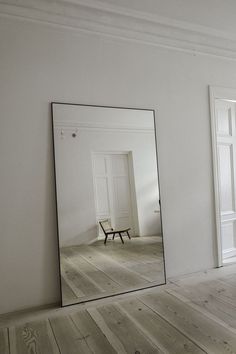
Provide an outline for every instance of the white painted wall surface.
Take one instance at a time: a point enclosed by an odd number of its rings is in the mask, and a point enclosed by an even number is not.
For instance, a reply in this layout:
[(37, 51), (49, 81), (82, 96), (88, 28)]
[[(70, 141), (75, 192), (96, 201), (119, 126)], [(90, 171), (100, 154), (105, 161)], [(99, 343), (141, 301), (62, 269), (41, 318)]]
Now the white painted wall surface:
[[(146, 111), (122, 110), (97, 107), (84, 107), (64, 105), (54, 105), (55, 138), (58, 199), (59, 228), (60, 232), (60, 246), (87, 244), (95, 240), (97, 236), (96, 214), (92, 162), (92, 152), (132, 152), (134, 181), (136, 193), (138, 221), (139, 236), (159, 235), (161, 231), (159, 215), (153, 212), (159, 208), (159, 197), (157, 176), (156, 153), (153, 111)], [(72, 134), (78, 128), (77, 137), (73, 139)], [(63, 129), (63, 138), (60, 137)]]
[(58, 301), (60, 296), (59, 291), (53, 166), (50, 112), (49, 101), (64, 101), (157, 109), (157, 127), (160, 177), (167, 273), (168, 277), (214, 267), (215, 227), (213, 204), (213, 192), (208, 85), (236, 87), (236, 64), (232, 61), (172, 51), (146, 45), (104, 38), (90, 34), (69, 31), (1, 17), (0, 22), (0, 105), (1, 109), (0, 130), (0, 223), (1, 227), (0, 256), (0, 313)]

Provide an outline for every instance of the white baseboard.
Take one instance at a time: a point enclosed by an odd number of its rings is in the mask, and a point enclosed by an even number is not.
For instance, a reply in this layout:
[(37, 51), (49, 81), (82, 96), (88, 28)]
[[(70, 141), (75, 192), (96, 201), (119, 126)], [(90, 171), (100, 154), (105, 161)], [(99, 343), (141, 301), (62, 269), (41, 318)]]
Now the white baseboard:
[(103, 240), (102, 239), (104, 240), (104, 237), (100, 236), (99, 236), (95, 238), (90, 241), (89, 242), (87, 245), (93, 244), (95, 242), (99, 240)]

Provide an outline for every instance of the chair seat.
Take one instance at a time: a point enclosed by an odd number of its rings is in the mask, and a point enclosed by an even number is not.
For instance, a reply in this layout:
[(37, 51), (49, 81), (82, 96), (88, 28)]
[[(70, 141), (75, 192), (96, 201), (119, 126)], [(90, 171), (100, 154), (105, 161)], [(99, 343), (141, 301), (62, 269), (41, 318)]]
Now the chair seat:
[(121, 233), (126, 233), (130, 240), (131, 238), (129, 234), (129, 230), (131, 230), (131, 228), (119, 229), (116, 230), (112, 228), (111, 224), (109, 219), (106, 219), (104, 220), (99, 221), (99, 223), (105, 235), (104, 245), (105, 243), (106, 245), (107, 238), (109, 235), (113, 235), (113, 240), (115, 236), (118, 233), (122, 243), (124, 243)]
[(115, 230), (107, 232), (106, 233), (106, 234), (110, 234), (119, 233), (126, 232), (132, 229), (130, 228), (126, 228), (128, 229)]

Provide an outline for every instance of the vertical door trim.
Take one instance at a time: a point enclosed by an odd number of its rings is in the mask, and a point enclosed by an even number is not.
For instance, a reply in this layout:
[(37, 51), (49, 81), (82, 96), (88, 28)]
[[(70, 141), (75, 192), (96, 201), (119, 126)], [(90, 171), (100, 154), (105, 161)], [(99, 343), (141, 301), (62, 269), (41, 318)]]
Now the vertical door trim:
[(214, 190), (215, 212), (216, 236), (216, 252), (217, 250), (216, 265), (217, 267), (221, 267), (223, 265), (222, 256), (222, 248), (221, 227), (220, 199), (219, 173), (218, 155), (217, 146), (217, 130), (216, 121), (217, 117), (216, 116), (215, 103), (216, 99), (222, 99), (230, 101), (236, 101), (236, 89), (227, 88), (214, 86), (209, 86), (210, 111), (211, 121), (212, 158), (213, 160), (213, 172)]
[(134, 171), (133, 152), (131, 151), (129, 151), (127, 156), (128, 164), (128, 168), (130, 187), (131, 198), (132, 208), (132, 214), (133, 224), (135, 236), (140, 236), (140, 226), (139, 221), (138, 206), (137, 199), (136, 184)]

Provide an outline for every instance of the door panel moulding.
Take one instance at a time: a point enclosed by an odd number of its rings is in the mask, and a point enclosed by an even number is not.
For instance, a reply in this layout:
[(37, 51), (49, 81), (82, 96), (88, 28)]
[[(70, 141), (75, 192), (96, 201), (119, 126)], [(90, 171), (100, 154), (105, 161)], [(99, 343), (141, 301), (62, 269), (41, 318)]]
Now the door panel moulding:
[[(95, 160), (97, 156), (105, 157), (110, 158), (114, 156), (125, 156), (127, 160), (127, 171), (128, 175), (127, 175), (129, 182), (130, 193), (131, 211), (131, 216), (130, 214), (131, 221), (131, 225), (133, 229), (134, 234), (133, 236), (139, 235), (139, 228), (137, 210), (136, 190), (134, 185), (135, 181), (133, 167), (133, 163), (131, 166), (132, 160), (132, 152), (128, 151), (93, 151), (91, 155), (92, 162), (93, 168), (93, 177), (94, 191), (96, 210), (96, 223), (100, 219), (99, 214), (97, 208), (97, 199), (96, 195), (97, 193), (97, 189), (95, 179), (96, 179), (95, 164)], [(104, 218), (111, 218), (112, 220), (116, 218), (113, 214), (112, 207), (110, 204), (113, 204), (109, 197), (109, 207), (110, 209), (108, 214), (104, 214)], [(104, 235), (98, 233), (98, 238), (104, 238)], [(108, 195), (113, 195), (114, 192), (109, 191)], [(113, 198), (115, 196), (112, 196), (112, 200)], [(107, 189), (110, 190), (112, 188)]]
[[(229, 215), (229, 212), (221, 213), (220, 188), (220, 174), (218, 158), (217, 123), (216, 102), (218, 100), (232, 102), (236, 102), (236, 89), (212, 86), (209, 86), (210, 111), (211, 119), (211, 129), (212, 147), (213, 169), (214, 190), (215, 208), (216, 242), (216, 255), (217, 253), (216, 266), (220, 268), (223, 264), (223, 255), (228, 254), (227, 250), (223, 251), (222, 244), (222, 228), (221, 224), (235, 221), (234, 216), (232, 219), (232, 216), (225, 220), (221, 220), (221, 215)], [(233, 214), (236, 211), (232, 210)], [(229, 250), (232, 251), (232, 249)]]

